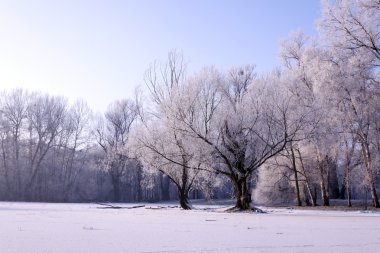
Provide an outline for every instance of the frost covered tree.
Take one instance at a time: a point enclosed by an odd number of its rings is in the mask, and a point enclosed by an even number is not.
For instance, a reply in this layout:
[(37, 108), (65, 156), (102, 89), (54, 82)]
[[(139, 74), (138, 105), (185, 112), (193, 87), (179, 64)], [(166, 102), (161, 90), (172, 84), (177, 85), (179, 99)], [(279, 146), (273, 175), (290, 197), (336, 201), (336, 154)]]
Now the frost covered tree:
[(192, 209), (188, 202), (189, 192), (196, 186), (202, 188), (200, 182), (208, 181), (200, 179), (206, 172), (200, 168), (203, 166), (202, 150), (183, 132), (176, 128), (176, 123), (175, 118), (192, 112), (178, 111), (174, 111), (179, 103), (182, 103), (183, 95), (191, 91), (186, 88), (184, 79), (185, 71), (185, 66), (182, 55), (175, 51), (169, 53), (167, 62), (163, 64), (154, 63), (147, 71), (145, 77), (145, 82), (150, 92), (150, 96), (153, 106), (150, 110), (146, 110), (141, 114), (142, 118), (142, 125), (133, 133), (133, 140), (130, 145), (134, 150), (136, 156), (144, 166), (145, 169), (153, 172), (158, 171), (166, 175), (177, 188), (180, 206), (184, 209)]
[(380, 23), (380, 0), (339, 0), (331, 3), (328, 1), (323, 1), (322, 17), (320, 21), (320, 29), (325, 41), (328, 41), (333, 48), (344, 51), (350, 54), (356, 53), (373, 56), (370, 62), (371, 67), (380, 68), (380, 35), (379, 31)]
[(183, 209), (191, 209), (188, 199), (190, 190), (192, 190), (199, 181), (200, 176), (205, 173), (199, 169), (203, 161), (196, 159), (200, 157), (199, 150), (194, 148), (186, 137), (179, 132), (175, 130), (166, 122), (155, 120), (144, 126), (141, 126), (139, 130), (133, 133), (134, 143), (132, 143), (135, 155), (147, 171), (154, 175), (158, 172), (162, 173), (168, 177), (177, 188), (179, 203)]
[(360, 146), (362, 161), (365, 167), (368, 185), (370, 189), (373, 205), (376, 207), (380, 207), (376, 190), (375, 180), (376, 166), (377, 162), (376, 159), (377, 153), (373, 142), (378, 134), (377, 124), (378, 120), (376, 116), (379, 108), (379, 86), (373, 82), (373, 75), (368, 70), (362, 62), (363, 57), (352, 57), (350, 62), (340, 62), (341, 66), (336, 70), (336, 74), (340, 77), (333, 84), (336, 90), (335, 94), (339, 109), (344, 120), (341, 126), (343, 131), (353, 137), (350, 142), (358, 142)]
[(103, 162), (106, 170), (110, 175), (112, 183), (115, 202), (119, 202), (121, 198), (121, 180), (126, 174), (131, 162), (127, 148), (127, 143), (132, 125), (136, 120), (138, 115), (138, 110), (135, 102), (128, 100), (119, 100), (110, 105), (103, 118), (99, 118), (96, 126), (94, 132), (96, 136), (96, 140), (103, 150), (105, 155)]
[(251, 179), (256, 170), (268, 160), (283, 150), (287, 143), (297, 138), (298, 131), (306, 125), (306, 115), (301, 113), (294, 107), (295, 103), (292, 102), (293, 97), (279, 86), (276, 78), (266, 78), (254, 81), (253, 66), (245, 66), (240, 68), (235, 68), (224, 75), (213, 69), (207, 69), (187, 81), (186, 93), (180, 95), (179, 102), (172, 106), (168, 117), (175, 122), (176, 130), (188, 136), (192, 141), (208, 152), (208, 169), (229, 179), (234, 188), (236, 200), (235, 208), (241, 210), (251, 209)]
[[(299, 98), (300, 106), (304, 106), (315, 110), (314, 130), (308, 136), (307, 149), (303, 148), (299, 150), (305, 152), (309, 149), (314, 149), (316, 165), (315, 170), (319, 176), (321, 194), (324, 204), (328, 204), (329, 194), (337, 195), (336, 184), (331, 185), (332, 181), (337, 181), (335, 172), (339, 158), (345, 165), (344, 182), (346, 190), (350, 191), (350, 172), (355, 168), (364, 168), (366, 176), (366, 181), (371, 193), (373, 205), (378, 206), (375, 177), (377, 172), (378, 162), (376, 148), (376, 140), (378, 140), (379, 76), (379, 1), (364, 0), (362, 1), (345, 1), (325, 2), (320, 27), (323, 40), (310, 43), (308, 38), (301, 32), (293, 33), (290, 38), (282, 42), (281, 55), (284, 63), (287, 79), (284, 83), (291, 93)], [(361, 154), (361, 160), (357, 159), (358, 150)], [(300, 153), (300, 157), (306, 156)]]
[(337, 174), (337, 165), (341, 148), (339, 145), (340, 139), (344, 133), (342, 125), (345, 121), (345, 114), (341, 114), (339, 110), (339, 103), (334, 94), (339, 94), (340, 92), (334, 88), (337, 83), (341, 83), (342, 79), (336, 79), (337, 70), (333, 52), (328, 48), (322, 47), (317, 40), (309, 44), (307, 39), (302, 32), (297, 32), (283, 43), (282, 54), (289, 77), (287, 84), (292, 93), (298, 95), (303, 106), (314, 108), (315, 113), (313, 126), (313, 131), (309, 133), (307, 145), (314, 150), (316, 165), (315, 170), (318, 174), (320, 190), (324, 205), (329, 205), (330, 194), (334, 199), (340, 195)]
[(340, 114), (344, 119), (341, 126), (345, 133), (352, 134), (353, 138), (352, 142), (357, 141), (360, 145), (362, 160), (366, 173), (366, 180), (371, 193), (372, 203), (374, 207), (380, 207), (375, 182), (376, 166), (380, 167), (376, 158), (379, 154), (376, 150), (373, 140), (376, 140), (378, 133), (378, 120), (380, 79), (379, 70), (380, 50), (379, 52), (380, 38), (379, 28), (380, 26), (380, 3), (376, 0), (361, 0), (359, 1), (337, 1), (335, 4), (325, 3), (320, 29), (324, 39), (323, 43), (328, 46), (331, 53), (331, 61), (330, 82), (326, 82), (330, 88), (337, 104), (336, 108)]

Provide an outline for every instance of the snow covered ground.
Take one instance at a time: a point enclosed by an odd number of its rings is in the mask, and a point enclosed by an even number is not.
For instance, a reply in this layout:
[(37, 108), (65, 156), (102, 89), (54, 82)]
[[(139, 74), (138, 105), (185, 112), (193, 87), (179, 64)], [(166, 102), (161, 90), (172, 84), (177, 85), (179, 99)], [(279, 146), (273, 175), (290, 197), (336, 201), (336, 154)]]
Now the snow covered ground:
[[(380, 212), (370, 212), (318, 211), (312, 210), (266, 209), (268, 214), (244, 213), (227, 213), (222, 211), (224, 207), (209, 206), (214, 209), (185, 211), (177, 208), (169, 208), (163, 204), (150, 204), (143, 207), (130, 209), (101, 209), (102, 205), (92, 204), (60, 204), (0, 202), (0, 253), (15, 252), (49, 253), (58, 252), (184, 252), (380, 252)], [(203, 209), (207, 206), (197, 206)], [(134, 205), (122, 205), (126, 207)]]

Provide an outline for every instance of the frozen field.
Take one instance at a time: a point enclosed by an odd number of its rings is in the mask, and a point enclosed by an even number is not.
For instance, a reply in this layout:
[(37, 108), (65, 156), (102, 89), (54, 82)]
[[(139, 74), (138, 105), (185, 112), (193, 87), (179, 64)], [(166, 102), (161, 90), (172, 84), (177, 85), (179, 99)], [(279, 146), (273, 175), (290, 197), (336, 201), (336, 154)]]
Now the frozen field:
[[(130, 209), (99, 209), (100, 205), (92, 204), (65, 204), (19, 203), (0, 202), (0, 253), (14, 252), (21, 253), (27, 252), (40, 253), (67, 252), (252, 252), (380, 252), (380, 213), (365, 212), (322, 211), (275, 209), (267, 209), (268, 214), (240, 213), (224, 213), (223, 209), (183, 211), (177, 208), (159, 208), (167, 205), (147, 205), (143, 207)], [(206, 206), (197, 206), (204, 209)]]

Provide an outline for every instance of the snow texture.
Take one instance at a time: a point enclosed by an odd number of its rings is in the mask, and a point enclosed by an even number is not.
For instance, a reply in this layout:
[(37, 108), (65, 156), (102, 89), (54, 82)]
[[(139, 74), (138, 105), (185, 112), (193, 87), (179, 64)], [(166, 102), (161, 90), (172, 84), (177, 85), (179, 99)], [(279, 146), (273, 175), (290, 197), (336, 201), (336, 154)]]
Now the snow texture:
[(281, 209), (265, 209), (268, 214), (246, 213), (235, 213), (223, 212), (228, 206), (193, 206), (199, 210), (184, 211), (174, 205), (160, 204), (150, 204), (128, 209), (134, 205), (117, 205), (126, 208), (114, 209), (98, 204), (67, 204), (21, 203), (1, 202), (0, 207), (0, 252), (4, 253), (29, 252), (38, 253), (73, 252), (83, 253), (88, 252), (224, 252), (378, 252), (380, 244), (380, 212), (360, 212), (328, 211)]

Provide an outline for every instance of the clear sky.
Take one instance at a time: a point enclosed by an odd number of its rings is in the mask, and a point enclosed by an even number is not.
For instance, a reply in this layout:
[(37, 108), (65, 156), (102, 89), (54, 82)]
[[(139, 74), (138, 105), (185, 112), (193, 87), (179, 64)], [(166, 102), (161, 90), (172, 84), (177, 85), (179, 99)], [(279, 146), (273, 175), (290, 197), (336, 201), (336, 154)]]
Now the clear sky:
[(95, 111), (104, 111), (109, 103), (115, 100), (133, 96), (133, 89), (142, 82), (144, 72), (153, 60), (164, 60), (170, 50), (175, 49), (182, 51), (188, 63), (190, 73), (200, 70), (204, 66), (213, 65), (220, 69), (245, 64), (256, 64), (258, 73), (269, 71), (278, 65), (279, 41), (294, 30), (301, 29), (308, 35), (316, 35), (315, 24), (320, 12), (320, 0), (190, 0), (137, 0), (133, 1), (99, 0), (32, 0), (0, 0), (0, 90), (23, 87), (29, 90), (37, 90), (54, 95), (62, 95), (72, 100), (76, 98), (84, 98)]

